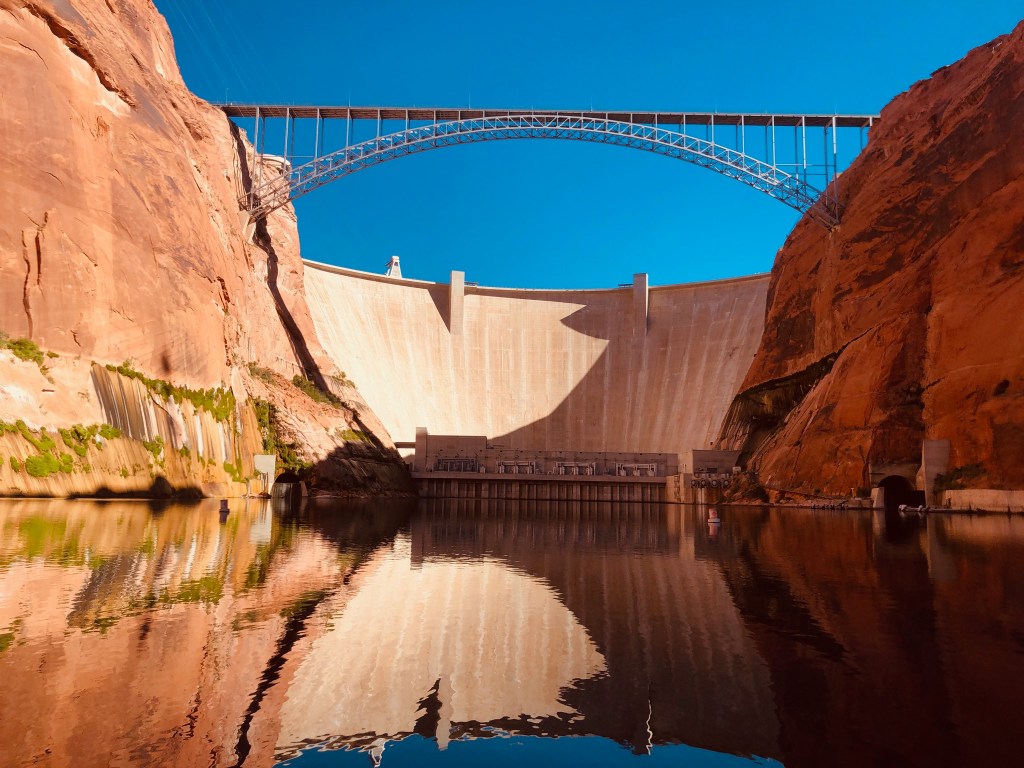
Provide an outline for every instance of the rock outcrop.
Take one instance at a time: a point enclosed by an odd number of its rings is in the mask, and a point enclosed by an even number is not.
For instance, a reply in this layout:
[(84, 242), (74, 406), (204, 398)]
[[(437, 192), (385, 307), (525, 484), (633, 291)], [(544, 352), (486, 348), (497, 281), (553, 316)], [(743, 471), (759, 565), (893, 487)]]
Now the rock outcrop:
[(840, 494), (872, 485), (887, 467), (920, 465), (923, 439), (950, 440), (949, 474), (953, 486), (1000, 489), (1024, 488), (1024, 325), (1019, 316), (1024, 299), (1024, 147), (1018, 138), (1024, 117), (1024, 24), (899, 95), (885, 108), (864, 152), (837, 181), (844, 204), (842, 224), (830, 232), (806, 218), (799, 223), (778, 254), (772, 273), (764, 335), (757, 355), (729, 414), (721, 443), (745, 448), (747, 460), (767, 486)]
[[(247, 243), (237, 201), (249, 182), (251, 152), (243, 135), (220, 111), (189, 93), (179, 74), (167, 25), (151, 3), (119, 0), (0, 0), (0, 69), (5, 75), (0, 127), (5, 146), (0, 161), (0, 329), (8, 339), (27, 339), (58, 357), (34, 374), (36, 363), (0, 350), (0, 423), (21, 420), (33, 431), (112, 421), (92, 377), (93, 363), (129, 366), (147, 378), (194, 391), (231, 390), (237, 405), (224, 436), (206, 435), (202, 472), (183, 470), (177, 481), (188, 486), (231, 481), (252, 474), (250, 451), (260, 446), (251, 399), (253, 367), (284, 376), (265, 396), (287, 398), (292, 377), (299, 375), (351, 402), (359, 397), (336, 384), (345, 380), (319, 347), (306, 304), (294, 212), (284, 208), (258, 227), (254, 244)], [(308, 439), (298, 431), (290, 436), (302, 461), (316, 466), (333, 455), (364, 451), (362, 441)], [(389, 439), (380, 428), (371, 442), (380, 480), (372, 487), (408, 490)], [(328, 434), (372, 433), (375, 421), (363, 403), (351, 408), (336, 407), (322, 430)], [(164, 429), (160, 419), (132, 426), (124, 435), (142, 442), (162, 437), (169, 451), (196, 450), (185, 432)], [(13, 470), (9, 464), (0, 471), (0, 493), (59, 493), (63, 490)], [(327, 416), (293, 396), (291, 424), (321, 423)], [(150, 388), (144, 408), (168, 409), (178, 404)], [(153, 465), (130, 487), (142, 491), (162, 468)], [(31, 449), (27, 443), (2, 447), (6, 457)], [(344, 489), (343, 469), (322, 467)], [(79, 493), (105, 479), (76, 484)]]

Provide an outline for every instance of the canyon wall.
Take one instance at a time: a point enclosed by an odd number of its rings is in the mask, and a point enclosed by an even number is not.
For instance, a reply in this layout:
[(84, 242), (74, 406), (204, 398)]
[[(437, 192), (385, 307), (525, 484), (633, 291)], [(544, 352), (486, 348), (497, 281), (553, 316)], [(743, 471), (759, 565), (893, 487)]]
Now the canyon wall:
[(356, 384), (397, 442), (413, 443), (417, 426), (436, 434), (484, 435), (512, 449), (687, 453), (692, 448), (706, 448), (718, 432), (731, 398), (749, 364), (762, 327), (767, 280), (766, 275), (701, 284), (648, 287), (644, 275), (631, 287), (606, 290), (516, 290), (463, 285), (458, 272), (453, 286), (375, 275), (306, 262), (306, 293), (319, 336), (334, 361)]
[(764, 334), (755, 359), (732, 406), (722, 437), (722, 446), (741, 448), (765, 485), (811, 492), (842, 493), (872, 485), (894, 467), (914, 468), (921, 463), (922, 440), (950, 440), (950, 455), (945, 487), (1007, 489), (1024, 487), (1024, 329), (1019, 316), (1024, 300), (1024, 149), (1018, 137), (1024, 116), (1024, 24), (981, 48), (896, 97), (883, 111), (864, 152), (836, 181), (843, 204), (842, 223), (831, 232), (804, 217), (788, 238), (772, 270)]
[[(162, 389), (231, 390), (237, 407), (199, 441), (184, 430), (162, 428), (174, 420), (135, 420), (124, 431), (125, 438), (152, 442), (158, 435), (172, 451), (188, 450), (203, 458), (202, 469), (174, 471), (178, 486), (237, 481), (252, 474), (251, 453), (262, 444), (250, 394), (273, 402), (277, 430), (304, 463), (311, 464), (338, 489), (345, 488), (347, 472), (356, 464), (373, 475), (354, 484), (363, 489), (408, 488), (389, 440), (359, 396), (343, 382), (317, 342), (305, 300), (294, 213), (285, 208), (257, 227), (254, 245), (247, 243), (237, 201), (248, 185), (251, 152), (243, 136), (220, 111), (190, 94), (179, 74), (167, 25), (151, 3), (120, 0), (0, 0), (0, 68), (4, 73), (4, 102), (0, 120), (5, 149), (0, 159), (0, 349), (0, 421), (10, 427), (20, 420), (39, 441), (42, 430), (112, 421), (111, 403), (95, 385), (94, 364), (122, 366), (161, 385), (139, 390), (138, 408), (172, 410), (181, 404)], [(104, 486), (143, 491), (165, 467), (145, 466), (131, 482), (75, 460), (76, 493)], [(67, 487), (6, 464), (0, 471), (0, 493), (62, 493)], [(0, 452), (19, 461), (40, 454), (9, 428)], [(326, 409), (291, 386), (296, 374), (333, 393)]]

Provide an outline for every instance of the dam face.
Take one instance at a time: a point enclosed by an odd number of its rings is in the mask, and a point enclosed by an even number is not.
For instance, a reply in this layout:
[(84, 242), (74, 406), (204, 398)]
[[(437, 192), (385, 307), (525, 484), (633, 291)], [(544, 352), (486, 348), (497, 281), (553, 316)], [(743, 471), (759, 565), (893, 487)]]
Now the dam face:
[(607, 290), (515, 290), (464, 285), (462, 273), (454, 272), (451, 284), (414, 281), (306, 262), (305, 281), (308, 301), (320, 340), (337, 365), (352, 380), (398, 444), (414, 444), (417, 426), (442, 435), (482, 435), (503, 448), (539, 451), (603, 451), (683, 453), (708, 446), (716, 437), (728, 407), (751, 362), (762, 332), (769, 275), (695, 284), (647, 288), (646, 275), (637, 275), (632, 286)]

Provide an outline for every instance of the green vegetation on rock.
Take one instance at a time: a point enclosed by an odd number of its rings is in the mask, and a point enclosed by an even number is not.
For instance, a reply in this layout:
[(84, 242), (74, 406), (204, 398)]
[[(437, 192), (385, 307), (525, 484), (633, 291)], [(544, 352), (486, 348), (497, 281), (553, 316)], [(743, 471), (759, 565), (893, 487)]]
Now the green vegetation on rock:
[(341, 408), (345, 405), (339, 398), (332, 393), (325, 391), (319, 387), (312, 381), (300, 375), (295, 375), (292, 380), (293, 385), (302, 391), (309, 397), (316, 402)]
[(300, 458), (293, 443), (287, 443), (278, 436), (276, 409), (272, 403), (259, 398), (253, 398), (253, 404), (254, 408), (263, 439), (263, 449), (265, 453), (276, 455), (280, 464), (284, 469), (298, 473), (304, 473), (313, 467), (311, 463)]
[[(44, 353), (35, 342), (27, 338), (9, 339), (6, 333), (0, 332), (0, 349), (9, 349), (15, 356), (24, 361), (35, 363), (44, 376), (48, 376), (49, 370), (44, 363)], [(56, 353), (49, 352), (45, 354), (50, 357), (57, 357)]]
[(25, 462), (26, 471), (30, 476), (38, 478), (45, 478), (58, 472), (72, 474), (74, 467), (73, 458), (70, 454), (64, 453), (57, 455), (47, 452), (42, 454), (28, 457)]
[(45, 428), (40, 429), (39, 435), (37, 438), (22, 420), (18, 420), (16, 423), (18, 429), (23, 438), (34, 446), (41, 454), (55, 449), (56, 444), (52, 437), (49, 436)]
[(242, 461), (239, 457), (234, 464), (226, 461), (224, 462), (223, 467), (224, 471), (231, 477), (234, 482), (240, 483), (245, 482), (246, 479), (243, 473)]
[(960, 467), (953, 468), (935, 477), (934, 486), (934, 491), (957, 490), (968, 488), (968, 481), (981, 477), (985, 472), (983, 465), (979, 463), (973, 463)]
[(236, 402), (232, 389), (219, 387), (202, 390), (194, 390), (190, 388), (173, 384), (165, 380), (149, 378), (135, 369), (129, 360), (118, 366), (106, 365), (107, 370), (138, 381), (150, 391), (165, 400), (173, 400), (179, 403), (189, 401), (195, 408), (207, 411), (218, 421), (225, 421), (235, 412)]
[(61, 470), (61, 463), (59, 459), (51, 453), (47, 452), (42, 454), (27, 457), (25, 463), (26, 471), (30, 476), (38, 478), (45, 478)]
[(164, 450), (164, 441), (161, 435), (157, 435), (152, 441), (142, 441), (143, 445), (148, 452), (152, 454), (154, 458), (157, 462), (162, 462), (161, 457)]
[(267, 383), (272, 383), (275, 378), (274, 372), (269, 369), (253, 363), (248, 364), (248, 370), (253, 377)]
[(100, 429), (100, 425), (92, 425), (88, 427), (78, 424), (70, 428), (58, 430), (62, 439), (66, 446), (72, 449), (80, 458), (84, 458), (87, 454), (89, 445), (91, 443), (95, 444), (97, 435)]
[[(14, 424), (0, 422), (0, 434), (9, 433), (17, 433), (37, 451), (37, 455), (27, 457), (24, 462), (25, 470), (30, 476), (41, 479), (59, 472), (67, 474), (75, 473), (75, 455), (81, 460), (87, 456), (89, 447), (102, 448), (101, 437), (108, 438), (121, 436), (120, 430), (107, 424), (96, 424), (87, 426), (79, 424), (58, 430), (62, 443), (73, 451), (73, 454), (58, 450), (58, 444), (45, 428), (35, 431), (29, 428), (21, 419)], [(10, 462), (12, 469), (17, 472), (21, 469), (22, 463), (12, 455)], [(91, 471), (91, 465), (83, 461), (79, 468), (83, 471)]]
[(101, 424), (99, 430), (100, 436), (106, 440), (118, 438), (122, 436), (121, 430), (109, 424)]
[(42, 366), (44, 361), (44, 355), (36, 343), (26, 338), (21, 338), (12, 340), (6, 339), (0, 340), (0, 348), (6, 348), (11, 350), (15, 356), (24, 361), (36, 363), (37, 365)]
[(360, 430), (356, 430), (349, 428), (344, 430), (339, 428), (335, 432), (336, 437), (347, 442), (358, 442), (371, 443), (371, 440), (367, 433)]
[(337, 384), (341, 386), (353, 388), (356, 386), (347, 376), (345, 372), (341, 372), (337, 375), (328, 377)]

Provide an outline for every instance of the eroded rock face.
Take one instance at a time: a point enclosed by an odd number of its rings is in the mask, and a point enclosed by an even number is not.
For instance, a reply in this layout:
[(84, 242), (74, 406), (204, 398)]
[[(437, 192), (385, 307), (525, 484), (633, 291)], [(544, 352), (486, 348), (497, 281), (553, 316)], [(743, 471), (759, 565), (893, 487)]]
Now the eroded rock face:
[(1024, 24), (899, 95), (883, 112), (863, 153), (838, 181), (845, 205), (842, 224), (831, 233), (806, 218), (797, 225), (778, 255), (773, 269), (764, 337), (726, 424), (722, 442), (745, 446), (764, 483), (783, 488), (840, 493), (869, 485), (869, 468), (920, 463), (922, 439), (950, 439), (950, 468), (980, 465), (980, 474), (966, 481), (975, 487), (1011, 488), (1024, 486), (1024, 270), (1024, 147), (1019, 138), (1024, 119)]
[[(319, 346), (306, 305), (294, 213), (287, 208), (271, 216), (252, 246), (244, 238), (237, 201), (248, 180), (249, 146), (224, 114), (189, 93), (179, 74), (167, 25), (151, 3), (122, 0), (0, 0), (0, 68), (4, 79), (0, 129), (5, 148), (0, 157), (0, 330), (12, 338), (29, 338), (45, 350), (80, 359), (86, 372), (90, 361), (119, 364), (127, 359), (147, 376), (194, 388), (231, 387), (243, 408), (251, 381), (246, 368), (251, 363), (291, 377), (300, 372), (326, 382), (337, 372)], [(26, 419), (33, 428), (65, 426), (74, 415), (39, 407), (41, 400), (69, 399), (89, 390), (89, 380), (67, 382), (63, 392), (46, 384), (22, 403), (1, 387), (19, 361), (0, 355), (0, 420)], [(305, 458), (316, 463), (345, 442), (306, 451)], [(386, 454), (390, 439), (382, 432), (378, 439)], [(350, 426), (341, 414), (337, 419), (342, 428)], [(240, 412), (239, 423), (253, 421)]]

